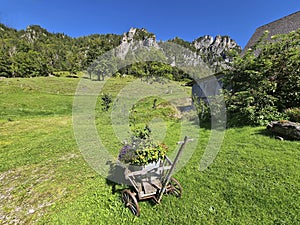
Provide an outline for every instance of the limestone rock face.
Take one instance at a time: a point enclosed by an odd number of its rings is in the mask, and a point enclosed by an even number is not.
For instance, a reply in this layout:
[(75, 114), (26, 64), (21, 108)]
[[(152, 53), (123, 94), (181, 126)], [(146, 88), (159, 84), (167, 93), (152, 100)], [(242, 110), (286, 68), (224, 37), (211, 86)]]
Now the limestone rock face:
[(285, 139), (298, 140), (300, 140), (300, 123), (298, 123), (287, 121), (273, 121), (267, 125), (267, 129), (269, 130), (276, 135), (277, 135)]
[(196, 49), (200, 49), (199, 50), (204, 48), (205, 49), (209, 48), (213, 43), (214, 42), (214, 38), (212, 36), (206, 35), (202, 37), (200, 37), (197, 39), (193, 41), (193, 43)]
[(215, 37), (213, 37), (209, 35), (205, 35), (205, 36), (200, 37), (193, 41), (192, 43), (193, 45), (196, 49), (198, 53), (204, 57), (204, 61), (209, 64), (213, 68), (215, 68), (216, 72), (220, 69), (225, 68), (227, 67), (226, 63), (228, 63), (232, 61), (232, 60), (229, 56), (228, 52), (232, 49), (237, 50), (235, 51), (241, 52), (241, 47), (232, 39), (228, 36), (224, 36), (218, 35)]
[(158, 49), (159, 47), (156, 40), (156, 36), (152, 33), (148, 32), (146, 29), (142, 28), (143, 29), (134, 28), (130, 28), (130, 30), (129, 31), (124, 33), (121, 41), (117, 55), (118, 57), (123, 58), (124, 58), (129, 51), (133, 51), (141, 47), (152, 47)]
[[(241, 47), (232, 39), (228, 36), (219, 36), (213, 37), (209, 35), (205, 35), (196, 39), (192, 42), (181, 41), (185, 43), (181, 46), (190, 50), (177, 57), (178, 61), (174, 60), (171, 63), (172, 66), (178, 66), (179, 61), (187, 65), (194, 65), (194, 66), (199, 64), (199, 60), (204, 62), (210, 69), (212, 73), (217, 72), (223, 69), (228, 67), (228, 65), (231, 61), (228, 52), (232, 49), (239, 51), (241, 51)], [(117, 57), (124, 58), (128, 52), (133, 52), (140, 47), (147, 48), (161, 49), (164, 42), (157, 42), (155, 34), (149, 32), (145, 29), (134, 28), (130, 28), (129, 31), (124, 33), (122, 38), (121, 43), (117, 52)]]

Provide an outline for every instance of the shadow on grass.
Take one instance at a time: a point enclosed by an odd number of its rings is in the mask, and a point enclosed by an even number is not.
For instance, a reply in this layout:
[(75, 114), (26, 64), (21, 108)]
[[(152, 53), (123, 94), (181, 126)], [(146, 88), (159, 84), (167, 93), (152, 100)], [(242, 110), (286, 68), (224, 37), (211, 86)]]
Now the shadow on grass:
[(271, 138), (276, 138), (276, 134), (275, 136), (272, 132), (265, 128), (261, 128), (261, 129), (255, 132), (255, 134), (257, 134), (265, 136)]
[(209, 121), (202, 122), (201, 120), (199, 125), (198, 123), (200, 129), (201, 128), (208, 130), (211, 130), (211, 122)]
[(125, 167), (118, 163), (114, 163), (110, 161), (110, 162), (106, 163), (110, 166), (110, 169), (108, 177), (106, 178), (106, 182), (110, 187), (111, 185), (112, 194), (118, 193), (120, 194), (126, 187), (127, 186), (131, 187), (131, 183), (125, 178)]

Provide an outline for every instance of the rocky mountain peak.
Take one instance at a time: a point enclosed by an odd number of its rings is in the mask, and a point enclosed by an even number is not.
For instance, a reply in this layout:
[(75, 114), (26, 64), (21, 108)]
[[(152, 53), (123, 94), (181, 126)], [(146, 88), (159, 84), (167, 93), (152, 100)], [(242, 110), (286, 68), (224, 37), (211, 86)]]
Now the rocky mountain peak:
[(141, 43), (145, 46), (154, 46), (156, 43), (156, 38), (155, 34), (149, 32), (144, 28), (138, 29), (140, 28), (135, 28), (131, 27), (129, 31), (124, 33), (122, 39), (121, 44), (133, 42), (133, 41), (138, 42), (143, 42)]
[(152, 33), (148, 32), (145, 28), (135, 28), (131, 27), (129, 31), (124, 33), (119, 47), (118, 50), (117, 55), (122, 58), (124, 58), (130, 49), (131, 52), (140, 47), (150, 47), (159, 48), (159, 47), (156, 40), (156, 36)]
[(204, 47), (207, 48), (212, 44), (213, 44), (214, 40), (214, 38), (213, 37), (209, 35), (205, 35), (205, 36), (200, 37), (192, 42), (194, 46), (196, 49), (200, 49)]
[(220, 52), (227, 51), (231, 49), (241, 50), (241, 46), (240, 48), (235, 41), (228, 36), (224, 36), (218, 35), (215, 37), (209, 35), (205, 35), (205, 36), (200, 37), (193, 41), (192, 43), (196, 49), (201, 51), (202, 52), (214, 50), (217, 50), (220, 54)]
[(126, 43), (133, 41), (135, 33), (136, 33), (137, 28), (129, 28), (131, 29), (127, 32), (123, 34), (122, 43), (128, 42)]
[[(237, 45), (235, 41), (228, 36), (224, 36), (218, 35), (214, 37), (209, 35), (205, 35), (198, 38), (191, 42), (185, 41), (179, 38), (175, 38), (169, 41), (188, 49), (195, 54), (202, 58), (202, 60), (210, 66), (213, 71), (217, 72), (227, 67), (229, 62), (233, 61), (228, 54), (231, 49), (241, 52), (241, 47)], [(124, 33), (121, 42), (117, 55), (123, 59), (129, 51), (133, 51), (140, 47), (152, 47), (156, 49), (160, 48), (156, 40), (156, 36), (152, 33), (143, 28), (130, 28), (129, 31)], [(194, 59), (198, 60), (197, 57)]]
[(25, 33), (22, 37), (26, 38), (28, 41), (32, 43), (33, 42), (41, 37), (45, 37), (49, 35), (49, 32), (45, 29), (41, 27), (38, 25), (31, 25), (26, 27)]
[(228, 54), (230, 50), (235, 50), (239, 52), (242, 50), (240, 46), (232, 39), (228, 36), (224, 36), (218, 35), (214, 37), (209, 35), (205, 35), (194, 40), (192, 43), (198, 53), (203, 56), (204, 61), (213, 67), (217, 71), (221, 70), (223, 68), (227, 67), (227, 62), (228, 64), (232, 60)]

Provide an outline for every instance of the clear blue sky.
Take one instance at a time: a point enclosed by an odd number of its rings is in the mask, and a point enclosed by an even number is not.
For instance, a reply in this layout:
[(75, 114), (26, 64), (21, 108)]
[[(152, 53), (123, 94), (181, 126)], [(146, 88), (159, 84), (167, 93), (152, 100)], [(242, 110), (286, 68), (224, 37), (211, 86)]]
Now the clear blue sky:
[(236, 0), (187, 0), (183, 1), (173, 0), (150, 0), (146, 1), (130, 0), (108, 0), (104, 1), (98, 0), (75, 0), (71, 1), (59, 0), (0, 0), (0, 22), (8, 26), (19, 30), (24, 29), (29, 25), (39, 25), (51, 32), (58, 33), (64, 33), (70, 36), (75, 37), (83, 36), (96, 33), (101, 34), (112, 33), (121, 34), (127, 31), (132, 27), (145, 28), (149, 31), (155, 33), (158, 40), (167, 40), (177, 36), (185, 40), (190, 41), (204, 35), (228, 35), (238, 43), (243, 48), (246, 44), (256, 28), (270, 22), (295, 12), (300, 11), (300, 0), (250, 0), (246, 1)]

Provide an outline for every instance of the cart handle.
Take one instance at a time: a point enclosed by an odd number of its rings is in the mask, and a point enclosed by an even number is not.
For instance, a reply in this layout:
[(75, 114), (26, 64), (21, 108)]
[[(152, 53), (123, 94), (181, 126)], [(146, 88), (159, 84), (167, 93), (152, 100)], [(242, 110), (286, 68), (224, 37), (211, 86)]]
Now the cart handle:
[(177, 163), (182, 152), (185, 146), (188, 141), (192, 141), (194, 139), (189, 139), (187, 138), (189, 137), (185, 136), (184, 140), (180, 142), (177, 142), (181, 144), (181, 146), (175, 158), (172, 166), (163, 183), (163, 186), (159, 193), (158, 200), (157, 202), (159, 203), (160, 202), (164, 192), (165, 192), (167, 184), (168, 184), (171, 178), (173, 172)]

